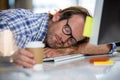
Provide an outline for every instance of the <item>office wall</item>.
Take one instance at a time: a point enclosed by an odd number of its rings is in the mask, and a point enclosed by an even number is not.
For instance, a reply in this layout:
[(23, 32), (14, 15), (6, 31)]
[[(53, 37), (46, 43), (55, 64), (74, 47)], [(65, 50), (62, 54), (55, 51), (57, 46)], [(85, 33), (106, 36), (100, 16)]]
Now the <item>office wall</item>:
[(8, 9), (9, 8), (8, 4), (8, 0), (0, 0), (0, 10)]
[(32, 0), (15, 0), (15, 8), (19, 8), (32, 9), (33, 8), (32, 4)]

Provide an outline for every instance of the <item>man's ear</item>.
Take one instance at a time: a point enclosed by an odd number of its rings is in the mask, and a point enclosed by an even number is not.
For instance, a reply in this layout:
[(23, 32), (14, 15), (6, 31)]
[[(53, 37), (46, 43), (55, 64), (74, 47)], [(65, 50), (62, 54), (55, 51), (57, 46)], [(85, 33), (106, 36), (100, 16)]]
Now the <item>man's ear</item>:
[(59, 20), (60, 18), (60, 14), (61, 13), (57, 12), (53, 15), (52, 21), (55, 22)]

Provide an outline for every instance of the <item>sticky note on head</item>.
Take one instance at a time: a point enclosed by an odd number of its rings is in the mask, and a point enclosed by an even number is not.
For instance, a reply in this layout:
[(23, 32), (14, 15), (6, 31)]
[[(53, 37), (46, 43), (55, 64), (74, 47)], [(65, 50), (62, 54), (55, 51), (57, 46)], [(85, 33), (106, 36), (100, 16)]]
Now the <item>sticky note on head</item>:
[(83, 35), (85, 37), (89, 37), (89, 39), (91, 34), (92, 28), (92, 26), (93, 18), (89, 16), (87, 16), (86, 19), (84, 26)]

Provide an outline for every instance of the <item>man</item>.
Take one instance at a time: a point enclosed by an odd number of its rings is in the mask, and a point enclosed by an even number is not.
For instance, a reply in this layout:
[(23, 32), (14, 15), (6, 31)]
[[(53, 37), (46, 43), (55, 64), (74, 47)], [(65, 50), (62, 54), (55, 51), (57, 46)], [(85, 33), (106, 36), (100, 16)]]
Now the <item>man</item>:
[(110, 45), (111, 44), (98, 46), (90, 45), (87, 38), (82, 35), (84, 27), (86, 16), (90, 16), (88, 12), (85, 8), (78, 6), (73, 6), (59, 11), (54, 14), (54, 15), (46, 13), (34, 14), (32, 11), (23, 9), (12, 9), (8, 10), (0, 11), (0, 31), (7, 29), (11, 30), (13, 33), (16, 40), (16, 43), (19, 49), (12, 57), (13, 57), (15, 63), (21, 66), (28, 67), (33, 67), (34, 63), (35, 65), (34, 57), (31, 53), (24, 49), (26, 44), (30, 41), (43, 41), (46, 45), (47, 49), (46, 47), (45, 52), (44, 50), (45, 57), (53, 57), (63, 55), (71, 54), (75, 53), (92, 54), (102, 54), (107, 53), (111, 50), (112, 46)]

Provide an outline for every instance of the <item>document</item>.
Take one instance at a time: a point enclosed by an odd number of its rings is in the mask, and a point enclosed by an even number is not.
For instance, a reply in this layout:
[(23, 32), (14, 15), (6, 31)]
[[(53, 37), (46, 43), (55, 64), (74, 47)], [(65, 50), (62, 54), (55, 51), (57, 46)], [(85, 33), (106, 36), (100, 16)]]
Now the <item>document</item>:
[(42, 61), (47, 62), (55, 62), (66, 61), (71, 60), (84, 59), (86, 57), (82, 54), (72, 54), (70, 55), (61, 56), (57, 57), (51, 58), (46, 58)]

